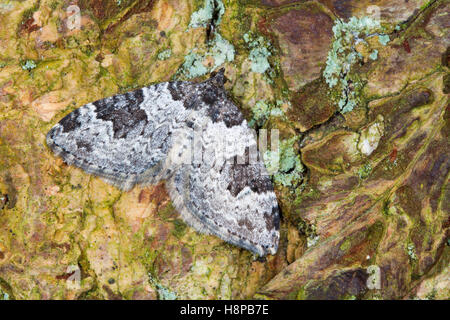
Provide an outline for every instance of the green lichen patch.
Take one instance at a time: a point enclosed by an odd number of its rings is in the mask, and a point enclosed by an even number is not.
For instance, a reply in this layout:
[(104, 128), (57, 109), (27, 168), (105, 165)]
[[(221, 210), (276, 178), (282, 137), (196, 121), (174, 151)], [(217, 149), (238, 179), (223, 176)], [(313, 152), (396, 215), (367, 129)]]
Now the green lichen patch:
[(181, 68), (181, 72), (186, 78), (190, 79), (202, 76), (214, 70), (226, 62), (231, 62), (234, 60), (235, 54), (234, 46), (220, 35), (221, 34), (216, 33), (214, 39), (209, 42), (207, 51), (200, 49), (195, 49), (185, 56), (184, 62)]
[(177, 298), (177, 294), (166, 287), (162, 285), (150, 274), (148, 274), (149, 279), (149, 283), (157, 289), (158, 294), (158, 298), (161, 300), (176, 300)]
[(278, 99), (275, 103), (262, 101), (258, 101), (252, 108), (253, 118), (249, 122), (249, 127), (263, 127), (267, 120), (271, 117), (283, 117), (285, 114), (281, 107), (285, 103)]
[(264, 47), (260, 48), (253, 48), (250, 52), (249, 58), (252, 62), (251, 67), (252, 72), (262, 73), (266, 72), (270, 67), (270, 65), (268, 61), (268, 57), (272, 54), (270, 52), (267, 48)]
[(31, 60), (27, 60), (25, 61), (21, 64), (21, 68), (24, 70), (30, 71), (36, 68), (37, 66), (35, 62), (36, 61)]
[(172, 51), (169, 47), (169, 49), (164, 50), (159, 53), (157, 57), (158, 57), (159, 60), (165, 60), (171, 57), (172, 53)]
[(216, 25), (220, 24), (223, 15), (225, 11), (224, 4), (219, 0), (205, 0), (203, 6), (198, 10), (192, 13), (190, 22), (189, 27), (194, 28), (201, 27), (205, 27), (213, 21)]
[(390, 37), (387, 35), (383, 34), (378, 36), (379, 43), (383, 45), (384, 46), (386, 46), (390, 40)]
[(203, 64), (204, 57), (194, 52), (190, 52), (189, 54), (185, 56), (183, 65), (182, 66), (182, 73), (189, 79), (199, 77), (204, 75), (208, 72), (208, 68)]
[(269, 49), (271, 46), (270, 42), (261, 36), (257, 37), (251, 32), (246, 32), (243, 37), (247, 47), (250, 51), (249, 56), (251, 63), (251, 71), (258, 73), (264, 73), (270, 69), (269, 57), (273, 54), (271, 52)]
[[(352, 66), (359, 62), (363, 61), (363, 55), (355, 49), (355, 45), (361, 42), (365, 42), (369, 37), (378, 36), (379, 41), (382, 45), (386, 45), (390, 40), (388, 35), (378, 34), (382, 29), (379, 21), (367, 17), (357, 18), (352, 16), (347, 23), (338, 19), (333, 27), (334, 39), (331, 49), (328, 54), (326, 66), (323, 73), (326, 81), (330, 88), (337, 92), (335, 96), (340, 110), (343, 113), (349, 112), (360, 103), (359, 97), (359, 93), (363, 86), (363, 83), (354, 78), (351, 73)], [(374, 50), (370, 52), (370, 59), (376, 60), (379, 52)]]
[(414, 244), (412, 243), (408, 243), (406, 247), (406, 250), (411, 262), (415, 262), (417, 260), (416, 249)]
[(370, 175), (372, 171), (372, 167), (370, 163), (367, 163), (365, 164), (359, 168), (358, 173), (359, 178), (362, 180), (367, 179)]
[(303, 179), (304, 168), (299, 155), (294, 149), (294, 145), (298, 140), (298, 135), (289, 139), (280, 142), (279, 150), (267, 150), (263, 156), (265, 164), (269, 174), (273, 175), (274, 182), (279, 185), (286, 187), (294, 187), (299, 185)]

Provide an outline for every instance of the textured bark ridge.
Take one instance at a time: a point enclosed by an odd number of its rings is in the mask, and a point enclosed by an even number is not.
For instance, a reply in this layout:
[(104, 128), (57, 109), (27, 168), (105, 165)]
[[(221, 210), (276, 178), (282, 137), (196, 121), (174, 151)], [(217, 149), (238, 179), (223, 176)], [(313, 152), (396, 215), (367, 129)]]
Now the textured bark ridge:
[[(450, 2), (445, 0), (423, 1), (304, 1), (260, 0), (246, 6), (243, 1), (187, 1), (183, 0), (121, 1), (112, 0), (72, 2), (80, 11), (59, 0), (29, 0), (0, 3), (0, 230), (0, 299), (243, 299), (450, 299), (449, 184), (449, 112)], [(56, 158), (45, 142), (45, 134), (70, 112), (87, 103), (157, 83), (176, 80), (204, 81), (221, 67), (225, 67), (225, 91), (254, 129), (279, 129), (280, 141), (280, 169), (272, 178), (281, 212), (278, 254), (261, 259), (214, 236), (200, 234), (184, 223), (169, 196), (165, 182), (124, 192)], [(264, 157), (269, 170), (273, 154), (267, 151)], [(221, 113), (221, 121), (233, 121)], [(238, 183), (230, 189), (239, 192)], [(117, 129), (123, 124), (117, 117)]]

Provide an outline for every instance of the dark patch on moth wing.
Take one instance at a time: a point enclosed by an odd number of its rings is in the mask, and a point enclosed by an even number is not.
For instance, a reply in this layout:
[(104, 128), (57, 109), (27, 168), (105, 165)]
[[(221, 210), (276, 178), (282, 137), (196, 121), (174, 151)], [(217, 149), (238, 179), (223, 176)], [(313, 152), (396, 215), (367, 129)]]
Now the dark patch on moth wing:
[(202, 102), (201, 96), (198, 95), (196, 91), (194, 91), (194, 92), (187, 96), (186, 97), (183, 103), (184, 103), (184, 107), (189, 110), (191, 109), (193, 110), (197, 110), (201, 109), (203, 105)]
[(228, 128), (239, 125), (245, 120), (241, 112), (227, 97), (224, 87), (225, 76), (223, 68), (218, 72), (210, 77), (211, 78), (201, 83), (197, 83), (182, 81), (169, 82), (168, 89), (170, 92), (173, 99), (178, 101), (182, 101), (186, 109), (200, 110), (202, 108), (206, 106), (206, 115), (214, 122), (223, 122)]
[(201, 96), (204, 103), (208, 106), (207, 113), (213, 122), (223, 122), (228, 128), (239, 125), (245, 120), (241, 112), (231, 100), (229, 100), (225, 91), (224, 86), (225, 78), (224, 73), (224, 69), (221, 69), (218, 73), (214, 75), (208, 80), (204, 82), (205, 87), (202, 91), (202, 95)]
[(123, 94), (116, 95), (108, 98), (103, 99), (93, 102), (93, 104), (96, 108), (97, 113), (96, 114), (97, 119), (100, 119), (106, 121), (111, 121), (113, 125), (114, 139), (126, 138), (130, 129), (136, 126), (143, 121), (145, 126), (148, 122), (148, 118), (144, 110), (140, 108), (140, 106), (144, 98), (142, 88), (134, 91)]
[(169, 82), (168, 87), (169, 92), (170, 91), (171, 95), (174, 100), (183, 102), (184, 108), (189, 109), (198, 110), (202, 108), (202, 100), (200, 95), (203, 91), (203, 83), (198, 84), (190, 82), (175, 81), (177, 82)]
[(80, 113), (79, 109), (77, 109), (67, 115), (62, 119), (61, 119), (59, 123), (63, 128), (63, 132), (66, 133), (72, 131), (81, 126), (81, 122), (78, 119)]
[(210, 79), (205, 82), (205, 90), (203, 91), (202, 98), (205, 103), (208, 107), (207, 113), (213, 122), (224, 122), (228, 128), (239, 125), (245, 120), (241, 112), (231, 100), (227, 96), (224, 86), (225, 81), (224, 70), (222, 67), (216, 74), (212, 75)]
[(91, 152), (92, 150), (92, 145), (89, 143), (85, 141), (77, 140), (76, 143), (77, 147), (80, 149), (84, 148), (86, 151)]
[(245, 226), (247, 230), (252, 231), (254, 229), (254, 225), (246, 218), (242, 218), (244, 219), (241, 219), (237, 221), (239, 226), (241, 227)]
[(203, 102), (207, 105), (212, 105), (218, 101), (222, 98), (223, 98), (223, 94), (220, 89), (213, 85), (209, 86), (206, 86), (201, 95), (201, 98)]
[(279, 230), (280, 224), (280, 218), (278, 206), (274, 206), (273, 208), (272, 206), (272, 210), (271, 214), (267, 213), (264, 213), (264, 219), (266, 223), (266, 226), (267, 230)]
[[(231, 180), (227, 188), (235, 198), (247, 185), (253, 192), (261, 193), (269, 191), (273, 191), (272, 183), (268, 176), (262, 174), (261, 170), (263, 165), (257, 163), (255, 164), (239, 164), (235, 160), (230, 166), (229, 171)], [(245, 154), (245, 159), (249, 159), (248, 158), (249, 151), (247, 147)]]
[(168, 89), (171, 94), (173, 100), (177, 101), (182, 100), (185, 95), (184, 89), (183, 86), (183, 82), (179, 81), (168, 82)]
[(230, 101), (224, 95), (223, 100), (219, 100), (215, 103), (209, 106), (207, 110), (207, 114), (213, 122), (224, 122), (227, 128), (231, 128), (231, 127), (240, 125), (244, 121), (244, 117), (238, 108)]

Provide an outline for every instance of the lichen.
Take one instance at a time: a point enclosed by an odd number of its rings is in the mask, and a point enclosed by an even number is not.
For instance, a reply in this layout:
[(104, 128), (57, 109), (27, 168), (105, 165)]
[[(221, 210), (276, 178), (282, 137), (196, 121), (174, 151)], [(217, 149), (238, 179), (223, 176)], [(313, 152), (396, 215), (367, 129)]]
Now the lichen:
[[(334, 39), (331, 49), (328, 54), (326, 65), (323, 75), (329, 87), (339, 92), (337, 103), (341, 112), (345, 113), (350, 111), (359, 104), (358, 93), (362, 88), (362, 84), (351, 77), (351, 69), (354, 64), (363, 60), (363, 56), (355, 50), (355, 45), (360, 42), (364, 42), (369, 37), (377, 35), (380, 43), (386, 45), (389, 41), (389, 35), (377, 34), (382, 28), (379, 21), (366, 17), (359, 18), (351, 17), (348, 22), (344, 22), (338, 19), (333, 27)], [(370, 57), (373, 61), (378, 57), (378, 51), (374, 50), (370, 53)]]
[[(234, 60), (235, 54), (234, 46), (225, 39), (219, 34), (215, 33), (214, 39), (209, 42), (208, 46), (210, 49), (204, 53), (192, 51), (187, 55), (186, 54), (182, 68), (182, 73), (189, 79), (205, 75), (217, 68), (226, 62), (230, 62)], [(208, 58), (212, 58), (214, 62), (208, 66), (206, 62)]]
[(245, 33), (244, 36), (244, 41), (249, 49), (250, 49), (249, 58), (251, 62), (251, 71), (258, 73), (264, 73), (270, 68), (270, 64), (268, 60), (269, 56), (272, 54), (268, 48), (270, 46), (270, 42), (265, 40), (261, 35), (257, 38), (251, 33)]
[(215, 22), (216, 25), (220, 24), (221, 19), (225, 11), (225, 8), (221, 0), (204, 0), (204, 6), (198, 10), (192, 13), (190, 22), (189, 27), (193, 28), (202, 27), (206, 27), (217, 15), (217, 19)]
[(349, 248), (350, 250), (351, 245), (351, 241), (350, 239), (346, 239), (340, 246), (339, 249), (344, 252), (346, 252)]
[(300, 138), (296, 136), (281, 142), (278, 150), (267, 150), (263, 156), (265, 164), (269, 174), (273, 175), (274, 183), (287, 187), (297, 186), (302, 181), (304, 168), (299, 155), (294, 149), (293, 145)]
[(410, 258), (411, 261), (415, 261), (417, 260), (416, 249), (414, 244), (412, 243), (408, 243), (407, 248), (407, 253)]
[(378, 39), (381, 45), (382, 44), (384, 46), (388, 45), (387, 44), (390, 40), (390, 39), (389, 35), (379, 35)]
[(369, 276), (366, 282), (366, 285), (369, 290), (380, 289), (381, 283), (381, 276), (380, 267), (377, 265), (370, 265), (367, 269), (366, 271)]
[(307, 238), (307, 247), (309, 248), (315, 246), (318, 242), (320, 240), (320, 236), (312, 236)]
[(264, 47), (260, 48), (253, 48), (250, 53), (249, 58), (252, 62), (251, 67), (252, 72), (261, 73), (263, 73), (267, 71), (270, 67), (270, 65), (268, 61), (268, 57), (271, 55), (270, 50), (269, 52), (267, 48)]
[(221, 34), (216, 33), (213, 41), (210, 43), (211, 49), (210, 53), (207, 53), (206, 56), (211, 56), (214, 60), (214, 66), (211, 68), (214, 69), (226, 62), (230, 62), (234, 60), (235, 54), (234, 46), (220, 35)]
[(10, 298), (8, 293), (3, 291), (0, 287), (0, 300), (9, 300)]
[(252, 127), (258, 126), (261, 128), (270, 117), (282, 117), (285, 115), (283, 110), (279, 107), (284, 103), (282, 101), (278, 101), (275, 103), (270, 103), (263, 101), (259, 101), (253, 106), (252, 110), (253, 114), (253, 118), (249, 122), (249, 126)]
[(176, 293), (170, 290), (164, 286), (162, 285), (157, 281), (154, 278), (151, 274), (148, 274), (150, 284), (154, 286), (156, 289), (158, 294), (158, 298), (161, 300), (175, 300), (178, 298), (177, 297)]
[(359, 168), (358, 173), (360, 179), (362, 180), (366, 179), (370, 175), (372, 171), (372, 167), (370, 163), (366, 163), (361, 167)]
[(158, 57), (159, 60), (165, 60), (169, 58), (172, 54), (172, 50), (170, 48), (165, 50), (164, 50), (159, 53), (157, 57)]
[(270, 113), (270, 108), (268, 104), (264, 101), (258, 101), (254, 106), (252, 109), (253, 115), (253, 117), (249, 124), (252, 128), (253, 127), (255, 123), (257, 125), (262, 126), (268, 117)]
[[(186, 78), (190, 79), (205, 75), (225, 63), (234, 61), (235, 55), (235, 50), (233, 45), (219, 34), (215, 28), (213, 34), (207, 44), (207, 50), (199, 48), (194, 48), (185, 56), (183, 64), (181, 68), (181, 72)], [(204, 7), (194, 12), (191, 16), (190, 28), (205, 27), (210, 23), (214, 22), (216, 28), (220, 25), (221, 18), (225, 11), (225, 7), (221, 1), (213, 0), (205, 0)]]
[(22, 62), (22, 66), (21, 66), (23, 70), (25, 70), (29, 71), (37, 67), (36, 63), (34, 62), (36, 61), (30, 60), (26, 60), (23, 64)]
[(202, 62), (203, 60), (202, 56), (194, 52), (190, 52), (189, 54), (185, 56), (183, 65), (182, 66), (182, 73), (189, 79), (197, 77), (204, 75), (208, 72), (208, 68), (205, 67)]

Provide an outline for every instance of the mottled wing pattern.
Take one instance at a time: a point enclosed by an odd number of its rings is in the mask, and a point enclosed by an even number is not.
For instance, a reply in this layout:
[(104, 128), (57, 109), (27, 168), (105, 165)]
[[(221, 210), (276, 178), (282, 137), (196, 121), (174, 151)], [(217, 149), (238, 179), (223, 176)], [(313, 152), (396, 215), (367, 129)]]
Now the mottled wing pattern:
[(279, 239), (279, 210), (272, 183), (264, 165), (258, 158), (256, 140), (238, 108), (228, 99), (221, 83), (220, 75), (197, 86), (197, 92), (192, 96), (188, 95), (192, 90), (186, 82), (176, 83), (169, 86), (174, 98), (184, 102), (186, 108), (197, 108), (197, 122), (192, 126), (201, 128), (198, 141), (192, 141), (192, 145), (199, 144), (195, 148), (192, 164), (179, 166), (169, 182), (169, 191), (177, 209), (187, 223), (200, 231), (213, 234), (231, 243), (247, 249), (262, 256), (276, 253)]
[(277, 200), (269, 177), (264, 166), (260, 163), (249, 165), (230, 163), (226, 160), (234, 160), (228, 158), (216, 163), (214, 169), (204, 163), (198, 166), (192, 165), (184, 165), (179, 168), (169, 181), (169, 191), (176, 208), (181, 214), (186, 222), (201, 232), (213, 234), (235, 245), (245, 248), (262, 256), (276, 253), (279, 239), (279, 224), (280, 220)]
[(151, 184), (163, 179), (168, 181), (168, 189), (175, 206), (187, 223), (199, 231), (216, 235), (226, 241), (252, 251), (262, 256), (277, 251), (279, 236), (279, 213), (276, 199), (270, 179), (262, 162), (237, 161), (249, 156), (249, 150), (256, 150), (256, 141), (240, 111), (227, 97), (223, 87), (223, 71), (203, 83), (181, 82), (162, 83), (124, 94), (120, 94), (85, 105), (69, 114), (50, 130), (47, 136), (47, 145), (67, 162), (98, 176), (121, 189), (128, 190), (138, 183)]
[(118, 187), (125, 190), (129, 190), (137, 183), (154, 183), (165, 177), (165, 161), (169, 150), (172, 144), (172, 132), (177, 125), (176, 120), (183, 116), (184, 109), (182, 105), (174, 102), (166, 88), (165, 83), (117, 95), (84, 105), (66, 116), (47, 133), (47, 144), (54, 152), (62, 157), (67, 164), (72, 164), (100, 177)]

